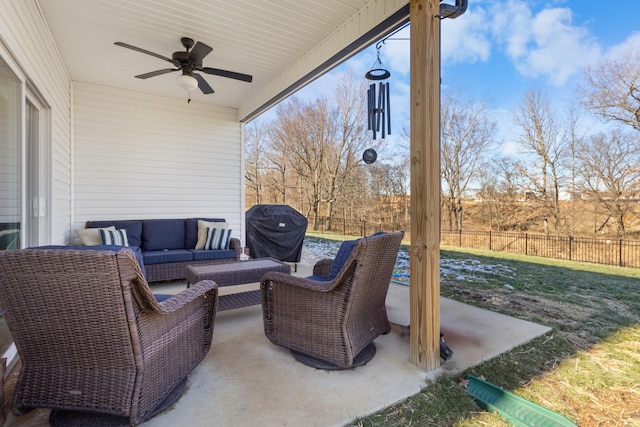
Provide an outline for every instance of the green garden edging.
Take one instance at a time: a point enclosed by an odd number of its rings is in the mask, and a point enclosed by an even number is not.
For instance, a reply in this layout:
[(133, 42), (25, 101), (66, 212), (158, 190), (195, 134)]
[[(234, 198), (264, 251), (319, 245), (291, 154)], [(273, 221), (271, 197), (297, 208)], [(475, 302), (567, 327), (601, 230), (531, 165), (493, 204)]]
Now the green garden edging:
[(467, 375), (468, 384), (467, 391), (478, 403), (482, 408), (490, 412), (497, 412), (505, 418), (509, 424), (518, 427), (579, 427), (568, 419), (552, 411), (520, 397), (497, 386), (472, 375)]

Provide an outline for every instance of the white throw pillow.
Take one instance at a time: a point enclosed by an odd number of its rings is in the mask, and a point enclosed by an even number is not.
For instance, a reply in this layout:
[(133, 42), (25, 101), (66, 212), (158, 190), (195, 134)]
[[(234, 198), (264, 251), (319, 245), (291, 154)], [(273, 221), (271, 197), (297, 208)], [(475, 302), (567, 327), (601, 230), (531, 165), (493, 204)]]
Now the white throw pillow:
[(227, 250), (229, 246), (230, 237), (232, 230), (227, 228), (213, 227), (209, 227), (207, 230), (207, 236), (204, 248), (206, 250), (218, 250), (222, 249)]
[(208, 227), (214, 227), (226, 229), (228, 226), (227, 222), (213, 222), (198, 220), (197, 224), (198, 226), (198, 239), (195, 248), (196, 250), (200, 250), (204, 249), (207, 238)]
[[(90, 246), (101, 245), (102, 243), (100, 232), (99, 233), (100, 228), (85, 228), (76, 230), (76, 233), (80, 238), (84, 246)], [(116, 230), (115, 226), (109, 226), (111, 227), (101, 228), (104, 230), (114, 231)]]
[(103, 245), (128, 246), (129, 246), (127, 236), (126, 229), (118, 229), (114, 231), (108, 230), (101, 230), (99, 231), (101, 239)]

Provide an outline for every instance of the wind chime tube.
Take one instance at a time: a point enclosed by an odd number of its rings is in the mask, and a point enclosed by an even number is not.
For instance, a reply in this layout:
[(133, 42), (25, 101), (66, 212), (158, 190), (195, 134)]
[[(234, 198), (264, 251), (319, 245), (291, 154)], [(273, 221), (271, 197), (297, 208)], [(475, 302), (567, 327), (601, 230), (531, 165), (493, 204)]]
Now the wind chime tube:
[(376, 86), (374, 82), (372, 85), (371, 83), (371, 108), (370, 110), (372, 126), (373, 138), (374, 141), (376, 139), (377, 129), (378, 131), (376, 124)]
[(370, 113), (371, 107), (370, 109), (371, 101), (371, 91), (370, 87), (367, 91), (367, 112), (368, 126), (367, 130), (371, 130), (371, 111)]
[(392, 133), (391, 132), (391, 128), (390, 109), (390, 89), (389, 82), (387, 82), (386, 85), (386, 104), (387, 124), (387, 135)]
[(383, 113), (384, 84), (380, 82), (378, 92), (378, 96), (376, 114), (376, 130), (380, 131), (381, 127), (381, 120), (382, 118), (382, 122), (384, 117), (382, 113)]
[(368, 116), (368, 130), (374, 130), (374, 118), (375, 120), (374, 111), (374, 107), (375, 103), (374, 99), (375, 95), (375, 84), (370, 84), (370, 87), (368, 91), (368, 112), (367, 110)]
[(386, 91), (386, 87), (382, 82), (380, 85), (380, 98), (381, 96), (380, 103), (382, 104), (382, 108), (380, 109), (381, 119), (381, 127), (382, 139), (384, 139), (386, 135), (386, 123), (385, 116), (386, 100), (387, 96)]

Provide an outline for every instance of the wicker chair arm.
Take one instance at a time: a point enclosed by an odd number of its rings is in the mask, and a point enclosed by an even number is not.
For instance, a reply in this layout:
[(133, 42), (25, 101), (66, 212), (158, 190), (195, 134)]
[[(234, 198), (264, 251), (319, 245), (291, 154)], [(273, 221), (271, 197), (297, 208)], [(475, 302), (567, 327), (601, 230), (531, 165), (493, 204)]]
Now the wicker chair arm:
[(242, 245), (240, 240), (236, 238), (231, 238), (229, 244), (229, 249), (231, 249), (235, 251), (236, 260), (240, 260), (240, 258), (242, 251)]
[(333, 259), (324, 259), (317, 261), (313, 268), (313, 275), (319, 277), (328, 277), (333, 263)]
[(169, 313), (177, 310), (194, 300), (202, 296), (205, 298), (213, 298), (217, 304), (217, 285), (214, 281), (208, 280), (203, 280), (193, 285), (177, 294), (158, 304), (160, 310), (153, 310), (159, 313)]
[(278, 272), (268, 272), (263, 275), (261, 282), (263, 287), (266, 282), (271, 282), (279, 286), (283, 285), (307, 289), (320, 292), (328, 292), (340, 284), (336, 281), (317, 281), (305, 278), (293, 276), (289, 274)]

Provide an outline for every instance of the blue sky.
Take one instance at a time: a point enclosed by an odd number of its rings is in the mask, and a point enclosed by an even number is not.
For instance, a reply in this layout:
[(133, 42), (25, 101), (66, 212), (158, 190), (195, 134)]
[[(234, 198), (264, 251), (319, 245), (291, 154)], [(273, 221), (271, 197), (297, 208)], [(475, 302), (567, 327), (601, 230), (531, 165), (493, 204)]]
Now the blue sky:
[[(527, 90), (535, 88), (547, 91), (558, 110), (563, 110), (582, 74), (584, 67), (602, 60), (607, 56), (631, 45), (640, 47), (640, 1), (572, 0), (469, 0), (467, 12), (458, 18), (443, 20), (441, 32), (442, 88), (460, 89), (477, 100), (485, 100), (490, 103), (492, 116), (499, 124), (499, 138), (506, 148), (513, 134), (511, 122), (514, 110)], [(398, 137), (403, 126), (408, 128), (409, 88), (409, 41), (400, 39), (409, 37), (409, 29), (405, 28), (383, 44), (380, 53), (381, 62), (391, 71), (392, 113), (393, 133), (390, 140)], [(296, 96), (308, 99), (331, 94), (340, 75), (349, 69), (362, 76), (372, 67), (376, 58), (376, 48), (371, 46), (326, 75), (301, 90)]]

